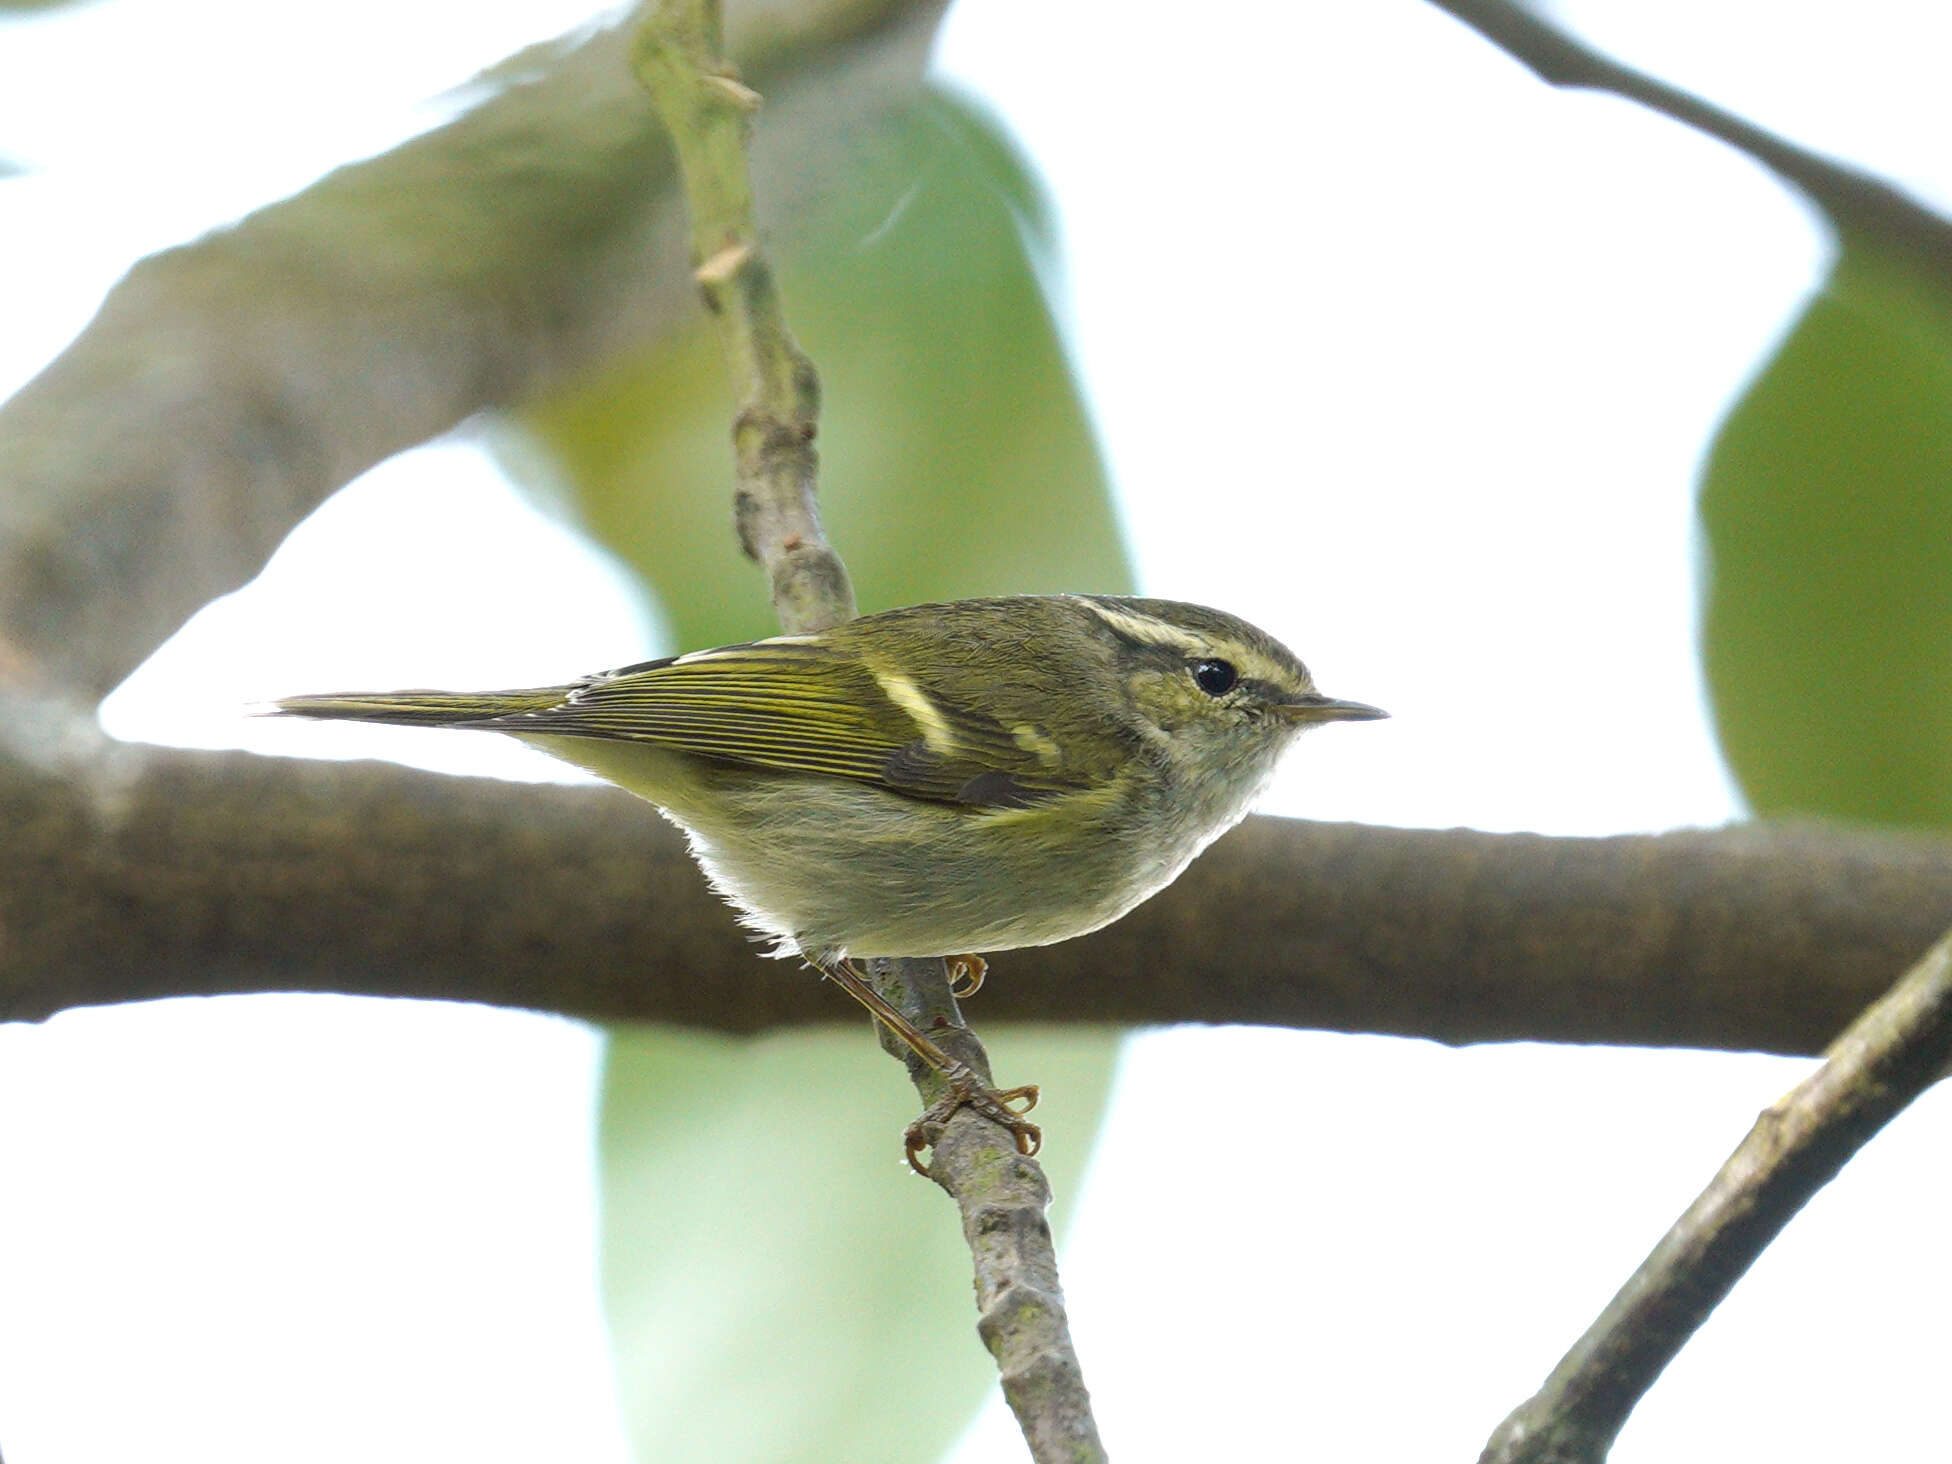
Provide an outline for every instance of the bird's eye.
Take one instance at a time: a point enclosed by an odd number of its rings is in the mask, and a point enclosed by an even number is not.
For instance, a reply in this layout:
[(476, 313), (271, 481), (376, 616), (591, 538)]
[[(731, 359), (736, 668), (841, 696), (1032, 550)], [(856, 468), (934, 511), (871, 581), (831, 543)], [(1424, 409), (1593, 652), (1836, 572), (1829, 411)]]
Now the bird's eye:
[(1219, 697), (1232, 689), (1238, 680), (1238, 673), (1234, 665), (1227, 661), (1218, 659), (1207, 659), (1192, 663), (1191, 668), (1192, 675), (1199, 688), (1210, 696)]

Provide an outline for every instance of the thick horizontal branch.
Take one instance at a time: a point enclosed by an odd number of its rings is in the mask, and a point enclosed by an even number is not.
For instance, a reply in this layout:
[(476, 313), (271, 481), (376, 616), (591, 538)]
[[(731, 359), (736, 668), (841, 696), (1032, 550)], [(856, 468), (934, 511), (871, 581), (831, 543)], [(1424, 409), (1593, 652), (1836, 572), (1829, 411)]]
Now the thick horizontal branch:
[[(9, 717), (12, 758), (0, 758), (0, 1015), (34, 1019), (71, 1006), (192, 994), (300, 990), (467, 1000), (608, 1020), (665, 1021), (739, 1032), (853, 1016), (804, 973), (762, 959), (698, 875), (676, 834), (643, 803), (607, 788), (516, 785), (435, 775), (374, 763), (324, 763), (105, 744), (75, 723)], [(1000, 958), (979, 1001), (984, 1018), (1125, 1023), (1238, 1022), (1412, 1035), (1456, 1043), (1522, 1038), (1816, 1053), (1952, 922), (1952, 843), (1815, 828), (1757, 826), (1596, 840), (1390, 829), (1257, 818), (1220, 842), (1168, 891), (1096, 936)]]
[[(518, 404), (696, 318), (695, 287), (686, 268), (668, 148), (628, 64), (629, 20), (574, 47), (534, 47), (488, 100), (457, 120), (380, 157), (346, 167), (229, 228), (136, 264), (74, 344), (0, 409), (0, 679), (95, 698), (107, 693), (201, 605), (253, 577), (293, 525), (342, 484), (393, 453), (436, 436), (482, 409)], [(748, 0), (732, 7), (733, 42), (742, 62), (772, 87), (771, 125), (755, 139), (754, 164), (786, 233), (847, 164), (849, 141), (916, 96), (940, 0)]]

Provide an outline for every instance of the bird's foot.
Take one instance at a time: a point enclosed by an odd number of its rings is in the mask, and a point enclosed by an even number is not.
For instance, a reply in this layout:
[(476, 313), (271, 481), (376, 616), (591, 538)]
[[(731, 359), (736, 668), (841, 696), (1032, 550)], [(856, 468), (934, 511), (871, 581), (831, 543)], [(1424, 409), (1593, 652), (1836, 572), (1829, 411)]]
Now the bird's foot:
[(945, 957), (953, 995), (957, 1000), (968, 1000), (982, 988), (989, 964), (983, 956), (972, 953)]
[(1011, 1134), (1019, 1154), (1033, 1156), (1041, 1149), (1042, 1129), (1024, 1116), (1038, 1105), (1040, 1089), (1034, 1084), (1002, 1089), (986, 1088), (969, 1067), (957, 1062), (942, 1070), (948, 1090), (906, 1129), (904, 1137), (905, 1153), (911, 1168), (925, 1177), (932, 1177), (928, 1166), (919, 1158), (922, 1151), (933, 1146), (943, 1127), (960, 1109), (968, 1108), (1002, 1127)]
[[(1032, 1156), (1041, 1148), (1041, 1129), (1023, 1116), (1036, 1106), (1040, 1095), (1036, 1084), (997, 1090), (986, 1086), (966, 1063), (952, 1057), (875, 990), (852, 961), (843, 960), (830, 963), (815, 963), (815, 969), (839, 985), (945, 1081), (947, 1089), (904, 1133), (905, 1152), (911, 1167), (926, 1177), (931, 1173), (918, 1155), (933, 1145), (942, 1128), (958, 1110), (967, 1107), (1007, 1129), (1021, 1155)], [(973, 979), (980, 983), (980, 970)], [(981, 967), (981, 958), (971, 957)]]

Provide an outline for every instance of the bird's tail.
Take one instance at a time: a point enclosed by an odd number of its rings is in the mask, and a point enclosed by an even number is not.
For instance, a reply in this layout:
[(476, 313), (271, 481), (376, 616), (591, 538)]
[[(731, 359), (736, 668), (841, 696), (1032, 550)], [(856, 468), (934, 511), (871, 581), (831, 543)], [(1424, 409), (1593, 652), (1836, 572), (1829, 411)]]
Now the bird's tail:
[(561, 703), (574, 688), (567, 686), (467, 693), (427, 690), (299, 696), (281, 699), (257, 709), (265, 714), (434, 727), (475, 726), (522, 713), (545, 710)]

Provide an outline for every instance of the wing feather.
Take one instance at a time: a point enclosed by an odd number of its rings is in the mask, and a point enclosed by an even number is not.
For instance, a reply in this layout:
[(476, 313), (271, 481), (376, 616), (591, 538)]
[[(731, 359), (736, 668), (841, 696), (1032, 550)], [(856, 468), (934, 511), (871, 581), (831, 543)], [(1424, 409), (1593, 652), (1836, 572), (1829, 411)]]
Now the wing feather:
[[(904, 700), (890, 695), (882, 674), (851, 647), (809, 640), (727, 647), (604, 673), (577, 684), (555, 704), (493, 719), (498, 730), (660, 743), (700, 757), (763, 768), (855, 779), (923, 799), (981, 808), (1019, 808), (1088, 782), (1055, 762), (1047, 739), (1024, 739), (999, 722), (910, 681)], [(918, 690), (924, 699), (925, 724), (910, 699)]]

